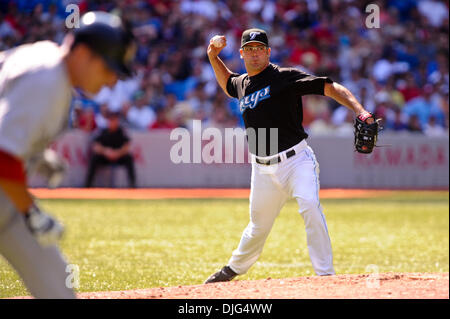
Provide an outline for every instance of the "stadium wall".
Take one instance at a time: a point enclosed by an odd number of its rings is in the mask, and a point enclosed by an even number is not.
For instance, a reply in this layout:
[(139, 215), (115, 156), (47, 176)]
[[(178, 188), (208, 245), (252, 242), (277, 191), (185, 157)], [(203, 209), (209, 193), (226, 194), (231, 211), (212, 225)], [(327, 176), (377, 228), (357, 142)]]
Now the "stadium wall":
[[(440, 189), (449, 187), (449, 137), (432, 138), (409, 133), (390, 135), (386, 133), (380, 136), (378, 146), (371, 155), (363, 155), (353, 151), (353, 137), (317, 136), (308, 138), (308, 143), (313, 149), (320, 164), (320, 180), (322, 188), (378, 188), (401, 189)], [(132, 140), (131, 148), (135, 159), (138, 187), (185, 187), (192, 188), (215, 187), (249, 187), (250, 183), (251, 166), (248, 162), (247, 151), (243, 163), (205, 163), (203, 159), (198, 163), (194, 163), (193, 149), (197, 147), (205, 151), (211, 141), (196, 142), (192, 137), (190, 147), (190, 163), (175, 164), (171, 159), (171, 151), (179, 140), (170, 138), (170, 131), (161, 130), (153, 132), (130, 132)], [(83, 187), (89, 155), (90, 134), (77, 130), (72, 130), (63, 135), (50, 146), (68, 163), (68, 169), (60, 187)], [(101, 169), (94, 182), (94, 186), (103, 187), (127, 187), (126, 173), (124, 169)], [(46, 181), (38, 174), (30, 174), (29, 179), (30, 187), (46, 187)], [(222, 148), (222, 159), (231, 154), (236, 162), (236, 144), (227, 149), (220, 140), (217, 149)]]

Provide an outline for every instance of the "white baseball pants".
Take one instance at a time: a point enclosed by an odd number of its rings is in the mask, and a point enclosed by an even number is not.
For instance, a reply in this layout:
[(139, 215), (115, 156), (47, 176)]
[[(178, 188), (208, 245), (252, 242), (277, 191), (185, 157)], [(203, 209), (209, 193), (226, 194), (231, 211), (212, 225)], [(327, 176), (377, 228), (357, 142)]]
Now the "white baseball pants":
[(0, 188), (0, 256), (2, 255), (18, 273), (31, 294), (36, 298), (43, 299), (71, 299), (76, 297), (74, 291), (66, 286), (66, 279), (68, 275), (66, 272), (67, 263), (57, 247), (55, 246), (48, 246), (44, 247), (39, 244), (30, 232), (25, 224), (24, 219), (16, 209), (4, 192)]
[[(259, 164), (253, 161), (252, 166), (250, 201), (250, 221), (243, 233), (238, 247), (233, 253), (228, 265), (238, 274), (244, 274), (256, 262), (260, 255), (267, 237), (276, 218), (287, 200), (292, 197), (296, 199), (299, 206), (299, 213), (303, 216), (307, 238), (307, 244), (312, 265), (317, 275), (330, 275), (335, 274), (332, 258), (332, 250), (326, 222), (319, 199), (319, 166), (312, 150), (304, 140), (295, 146), (279, 154), (282, 162), (276, 164), (268, 165)], [(296, 155), (286, 159), (286, 153), (292, 149), (296, 150)], [(272, 157), (265, 157), (264, 160)]]

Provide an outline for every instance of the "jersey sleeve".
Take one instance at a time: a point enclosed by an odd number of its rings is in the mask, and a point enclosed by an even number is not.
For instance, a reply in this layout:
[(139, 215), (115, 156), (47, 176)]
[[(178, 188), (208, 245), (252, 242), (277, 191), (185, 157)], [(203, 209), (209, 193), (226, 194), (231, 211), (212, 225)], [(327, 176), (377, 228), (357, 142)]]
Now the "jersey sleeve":
[(304, 72), (296, 69), (291, 69), (289, 72), (289, 81), (298, 96), (309, 95), (325, 95), (324, 92), (325, 83), (334, 83), (329, 77), (318, 77)]
[(228, 80), (226, 88), (229, 95), (235, 98), (238, 98), (238, 90), (239, 74), (235, 73), (232, 73)]

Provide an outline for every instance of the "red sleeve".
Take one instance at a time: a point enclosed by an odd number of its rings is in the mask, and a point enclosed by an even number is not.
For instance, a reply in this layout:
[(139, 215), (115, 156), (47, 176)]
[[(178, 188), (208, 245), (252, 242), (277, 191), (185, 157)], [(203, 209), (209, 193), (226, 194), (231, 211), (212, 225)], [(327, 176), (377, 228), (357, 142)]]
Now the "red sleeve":
[(0, 151), (0, 178), (19, 182), (26, 183), (26, 178), (25, 171), (21, 160), (1, 150)]

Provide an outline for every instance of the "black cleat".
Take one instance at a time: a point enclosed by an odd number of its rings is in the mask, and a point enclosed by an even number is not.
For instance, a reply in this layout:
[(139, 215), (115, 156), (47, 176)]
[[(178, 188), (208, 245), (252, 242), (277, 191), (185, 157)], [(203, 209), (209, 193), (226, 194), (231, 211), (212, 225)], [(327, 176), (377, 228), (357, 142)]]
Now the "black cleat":
[(235, 277), (239, 275), (233, 271), (229, 266), (224, 266), (221, 270), (215, 273), (208, 278), (205, 282), (205, 284), (217, 282), (221, 282), (230, 281)]

